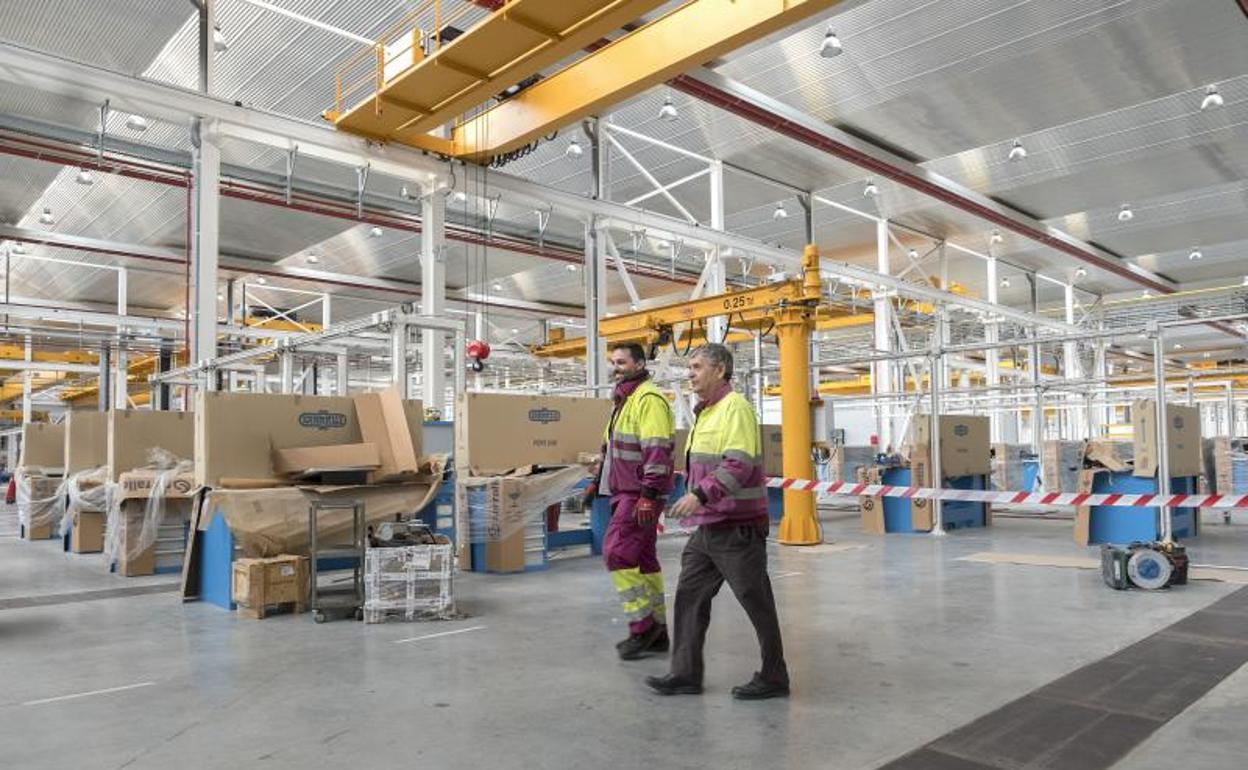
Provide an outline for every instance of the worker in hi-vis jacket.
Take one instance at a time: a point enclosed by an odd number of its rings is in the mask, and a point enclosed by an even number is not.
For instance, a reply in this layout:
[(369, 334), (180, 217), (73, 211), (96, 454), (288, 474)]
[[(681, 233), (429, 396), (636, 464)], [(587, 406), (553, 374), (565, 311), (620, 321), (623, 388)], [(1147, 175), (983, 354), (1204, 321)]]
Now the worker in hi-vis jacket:
[(639, 344), (619, 344), (612, 347), (611, 360), (616, 384), (613, 395), (614, 407), (605, 431), (602, 459), (585, 497), (591, 501), (600, 494), (611, 498), (611, 516), (603, 547), (606, 566), (629, 621), (630, 636), (616, 645), (620, 659), (631, 660), (668, 650), (669, 642), (666, 620), (664, 586), (656, 550), (658, 520), (673, 485), (674, 423), (670, 403), (650, 379), (644, 350)]

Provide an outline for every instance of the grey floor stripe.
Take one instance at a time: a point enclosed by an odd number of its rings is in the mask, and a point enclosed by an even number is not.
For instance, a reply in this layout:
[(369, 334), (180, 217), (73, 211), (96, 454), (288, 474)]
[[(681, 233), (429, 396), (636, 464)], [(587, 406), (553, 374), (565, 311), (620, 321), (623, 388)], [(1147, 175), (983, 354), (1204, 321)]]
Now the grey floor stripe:
[(1248, 588), (1243, 588), (1133, 645), (1071, 673), (884, 766), (881, 770), (1100, 770), (1111, 767), (1137, 745), (1248, 661)]
[(0, 610), (45, 606), (84, 602), (177, 591), (180, 587), (180, 582), (163, 582), (161, 583), (119, 588), (23, 597), (0, 598)]

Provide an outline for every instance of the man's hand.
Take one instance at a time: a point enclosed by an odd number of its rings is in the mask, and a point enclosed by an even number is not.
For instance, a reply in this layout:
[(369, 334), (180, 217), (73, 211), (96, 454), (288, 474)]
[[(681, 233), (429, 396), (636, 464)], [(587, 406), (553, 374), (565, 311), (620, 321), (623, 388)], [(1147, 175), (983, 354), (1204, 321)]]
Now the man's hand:
[(678, 500), (672, 508), (669, 515), (675, 518), (684, 518), (694, 515), (702, 505), (698, 497), (691, 493), (687, 493)]
[(634, 515), (636, 523), (640, 525), (650, 525), (656, 522), (662, 510), (662, 503), (657, 499), (643, 497), (639, 498), (634, 508)]
[(598, 487), (596, 483), (591, 482), (585, 489), (582, 498), (582, 508), (591, 508), (598, 494)]

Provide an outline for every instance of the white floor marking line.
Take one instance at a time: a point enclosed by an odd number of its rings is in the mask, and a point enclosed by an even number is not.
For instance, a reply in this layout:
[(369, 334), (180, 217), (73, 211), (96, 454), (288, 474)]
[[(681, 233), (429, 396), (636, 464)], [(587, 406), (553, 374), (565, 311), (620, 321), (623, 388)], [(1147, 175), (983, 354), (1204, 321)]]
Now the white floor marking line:
[(484, 630), (486, 626), (476, 626), (467, 628), (431, 634), (415, 637), (397, 640), (393, 642), (397, 644), (424, 640), (460, 634), (475, 631)]
[(78, 693), (24, 702), (22, 705), (27, 706), (31, 706), (82, 698), (98, 695), (107, 694), (141, 688), (154, 685), (157, 683), (149, 681), (145, 682), (110, 688)]

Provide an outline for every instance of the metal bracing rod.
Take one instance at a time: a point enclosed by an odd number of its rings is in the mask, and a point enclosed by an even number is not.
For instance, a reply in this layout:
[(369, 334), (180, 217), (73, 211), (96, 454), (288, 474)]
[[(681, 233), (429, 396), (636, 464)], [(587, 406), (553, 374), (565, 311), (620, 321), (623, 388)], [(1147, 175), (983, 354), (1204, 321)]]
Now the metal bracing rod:
[(700, 178), (709, 174), (711, 169), (707, 168), (687, 175), (665, 185), (661, 188), (647, 192), (625, 202), (624, 205), (629, 206), (634, 206), (645, 201), (675, 189), (689, 182)]
[(691, 223), (695, 224), (699, 221), (655, 178), (643, 164), (639, 161), (616, 139), (608, 132), (603, 133), (607, 139), (637, 170), (649, 183)]

